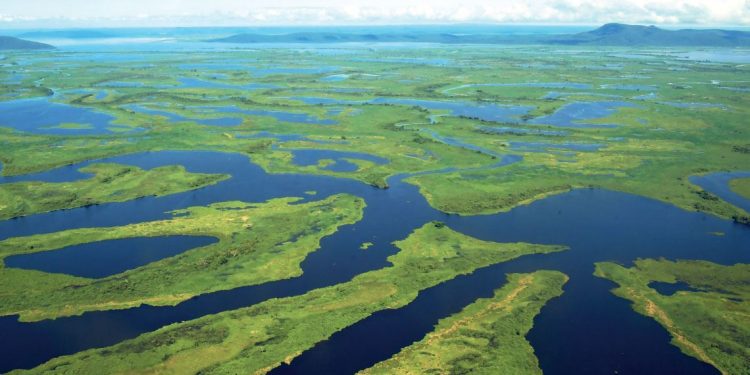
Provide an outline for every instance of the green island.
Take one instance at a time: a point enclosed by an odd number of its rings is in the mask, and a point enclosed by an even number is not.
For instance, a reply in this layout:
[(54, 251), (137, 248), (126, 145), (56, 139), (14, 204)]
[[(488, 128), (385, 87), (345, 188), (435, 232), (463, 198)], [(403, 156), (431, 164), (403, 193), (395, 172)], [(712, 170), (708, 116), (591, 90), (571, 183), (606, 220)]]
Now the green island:
[(351, 281), (311, 291), (301, 296), (273, 299), (248, 307), (207, 316), (187, 322), (173, 324), (110, 347), (85, 351), (74, 355), (56, 358), (30, 371), (18, 371), (12, 373), (79, 373), (83, 374), (128, 372), (133, 373), (189, 373), (220, 374), (248, 373), (263, 374), (292, 359), (338, 331), (384, 309), (397, 309), (413, 301), (419, 292), (460, 275), (470, 273), (479, 268), (506, 261), (525, 255), (563, 251), (565, 247), (519, 243), (495, 243), (482, 241), (460, 234), (441, 224), (427, 223), (403, 240), (394, 243), (401, 251), (387, 258), (393, 266), (359, 275)]
[(567, 281), (567, 276), (559, 272), (542, 270), (526, 274), (508, 274), (508, 284), (496, 290), (493, 297), (478, 300), (456, 314), (441, 320), (425, 338), (407, 347), (391, 358), (358, 373), (362, 375), (377, 374), (423, 374), (427, 373), (454, 374), (468, 373), (477, 374), (542, 374), (533, 350), (525, 336), (532, 327), (534, 318), (549, 300), (563, 294), (562, 287)]
[(0, 184), (0, 220), (24, 216), (57, 210), (74, 208), (112, 202), (122, 202), (146, 196), (164, 196), (208, 186), (229, 178), (229, 175), (192, 173), (188, 172), (181, 166), (167, 166), (144, 170), (137, 167), (115, 164), (93, 164), (80, 169), (80, 172), (94, 174), (91, 178), (69, 182), (57, 183), (39, 182), (35, 181)]
[(734, 179), (730, 181), (729, 185), (731, 190), (744, 197), (750, 200), (750, 178), (737, 178), (739, 179)]
[[(750, 315), (750, 264), (724, 266), (705, 261), (672, 261), (661, 259), (640, 259), (630, 268), (607, 262), (596, 264), (595, 275), (615, 282), (619, 286), (612, 292), (618, 296), (632, 301), (634, 310), (655, 320), (672, 335), (672, 343), (685, 353), (713, 366), (723, 374), (750, 374), (750, 327), (747, 323)], [(679, 290), (671, 295), (661, 294), (649, 285), (653, 282), (687, 284), (691, 290)]]
[(21, 319), (31, 321), (79, 314), (87, 311), (121, 309), (145, 304), (154, 305), (173, 305), (200, 294), (300, 276), (302, 271), (299, 265), (308, 254), (318, 249), (321, 238), (333, 234), (339, 227), (360, 220), (365, 203), (361, 198), (343, 194), (308, 203), (294, 204), (299, 198), (280, 198), (261, 203), (226, 202), (174, 211), (171, 219), (116, 227), (84, 228), (27, 237), (17, 237), (0, 242), (0, 259), (13, 255), (47, 251), (84, 243), (125, 238), (182, 235), (211, 236), (220, 239), (217, 243), (195, 249), (118, 274), (99, 279), (93, 279), (4, 267), (0, 268), (0, 282), (3, 286), (0, 296), (0, 315), (20, 314)]

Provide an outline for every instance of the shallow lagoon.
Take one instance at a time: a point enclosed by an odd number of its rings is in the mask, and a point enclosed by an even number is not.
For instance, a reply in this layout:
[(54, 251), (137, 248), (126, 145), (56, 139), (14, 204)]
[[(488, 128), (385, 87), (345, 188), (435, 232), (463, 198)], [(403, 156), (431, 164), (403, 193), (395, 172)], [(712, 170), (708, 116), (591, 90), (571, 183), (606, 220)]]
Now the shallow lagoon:
[(616, 112), (617, 108), (626, 107), (636, 107), (631, 103), (620, 101), (605, 101), (603, 102), (577, 102), (565, 105), (550, 115), (539, 117), (533, 119), (527, 122), (531, 124), (549, 125), (561, 127), (582, 128), (609, 128), (618, 126), (613, 124), (589, 124), (584, 122), (586, 121), (608, 117)]
[[(73, 135), (103, 134), (112, 133), (111, 128), (133, 131), (139, 131), (140, 129), (113, 124), (114, 117), (105, 113), (97, 112), (89, 108), (58, 103), (53, 102), (46, 98), (34, 98), (0, 102), (0, 126), (10, 127), (21, 131), (40, 134)], [(75, 128), (66, 128), (60, 126), (67, 123), (76, 124)]]

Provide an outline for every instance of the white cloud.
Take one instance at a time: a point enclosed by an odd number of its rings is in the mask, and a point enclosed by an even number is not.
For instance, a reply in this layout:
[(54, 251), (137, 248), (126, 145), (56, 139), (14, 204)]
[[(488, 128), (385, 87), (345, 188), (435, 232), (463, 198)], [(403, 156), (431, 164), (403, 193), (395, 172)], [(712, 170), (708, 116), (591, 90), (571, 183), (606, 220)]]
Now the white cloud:
[(348, 24), (459, 23), (481, 22), (500, 23), (566, 23), (595, 24), (607, 22), (650, 23), (656, 24), (750, 25), (750, 6), (747, 0), (528, 0), (367, 0), (212, 0), (131, 0), (127, 1), (53, 0), (1, 0), (0, 5), (0, 24), (25, 23), (41, 23), (47, 19), (62, 23), (100, 25), (223, 25)]

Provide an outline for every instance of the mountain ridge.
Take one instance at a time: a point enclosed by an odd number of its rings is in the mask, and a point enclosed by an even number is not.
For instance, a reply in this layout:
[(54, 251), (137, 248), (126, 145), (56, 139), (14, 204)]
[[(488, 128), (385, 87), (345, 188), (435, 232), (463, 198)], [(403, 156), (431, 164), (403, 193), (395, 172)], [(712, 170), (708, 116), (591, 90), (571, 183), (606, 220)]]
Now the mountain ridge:
[(55, 49), (55, 47), (48, 44), (36, 42), (8, 36), (0, 36), (0, 50), (38, 50)]
[(222, 38), (207, 40), (211, 42), (242, 43), (312, 43), (413, 42), (449, 44), (537, 44), (570, 45), (629, 46), (714, 46), (729, 47), (750, 46), (750, 32), (718, 29), (693, 29), (667, 30), (654, 26), (632, 25), (617, 23), (608, 23), (594, 30), (573, 34), (547, 35), (462, 34), (438, 33), (384, 33), (380, 34), (336, 32), (299, 32), (275, 35), (244, 33)]

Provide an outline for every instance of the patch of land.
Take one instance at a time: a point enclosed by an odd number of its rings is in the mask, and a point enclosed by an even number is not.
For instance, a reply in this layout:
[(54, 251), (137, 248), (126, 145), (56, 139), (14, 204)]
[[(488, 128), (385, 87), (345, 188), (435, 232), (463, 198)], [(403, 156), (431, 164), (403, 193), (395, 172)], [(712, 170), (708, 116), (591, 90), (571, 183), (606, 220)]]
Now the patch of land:
[(93, 279), (4, 267), (0, 268), (0, 282), (3, 286), (0, 296), (0, 315), (20, 314), (22, 320), (37, 320), (79, 314), (87, 311), (121, 309), (147, 304), (154, 305), (172, 305), (201, 294), (299, 276), (302, 272), (300, 264), (308, 254), (318, 249), (321, 238), (332, 234), (341, 226), (353, 223), (361, 219), (365, 203), (361, 198), (343, 194), (308, 203), (295, 203), (299, 198), (280, 198), (261, 203), (226, 202), (174, 211), (172, 219), (107, 228), (83, 228), (26, 237), (16, 237), (0, 242), (0, 259), (16, 254), (26, 254), (58, 249), (79, 244), (116, 239), (178, 235), (212, 236), (220, 239), (217, 243), (195, 249), (105, 278)]
[(739, 179), (734, 179), (730, 181), (729, 185), (731, 190), (744, 197), (750, 200), (750, 178), (737, 178)]
[(80, 172), (94, 174), (91, 178), (71, 182), (53, 183), (36, 181), (0, 184), (0, 220), (63, 209), (67, 209), (112, 202), (121, 202), (147, 196), (163, 196), (200, 188), (217, 183), (230, 177), (229, 175), (192, 173), (188, 172), (181, 166), (167, 166), (144, 170), (137, 167), (115, 164), (93, 164), (79, 170)]
[(265, 373), (285, 362), (290, 362), (301, 353), (329, 337), (334, 333), (367, 317), (377, 311), (402, 307), (414, 300), (419, 292), (462, 274), (468, 274), (479, 268), (529, 254), (562, 251), (564, 247), (518, 243), (505, 244), (481, 241), (456, 232), (443, 225), (428, 223), (403, 240), (395, 243), (401, 250), (388, 258), (393, 266), (361, 274), (348, 282), (311, 291), (301, 296), (274, 299), (249, 307), (207, 316), (191, 321), (174, 324), (107, 348), (95, 349), (55, 359), (30, 371), (20, 371), (16, 373), (98, 373), (102, 372), (175, 373)]
[(566, 275), (556, 271), (538, 271), (528, 274), (510, 274), (506, 285), (496, 290), (492, 298), (480, 299), (466, 307), (462, 311), (439, 322), (433, 331), (423, 339), (405, 348), (393, 357), (359, 373), (360, 374), (420, 374), (430, 373), (451, 374), (465, 373), (482, 374), (541, 374), (537, 359), (531, 346), (524, 337), (532, 327), (534, 318), (549, 300), (562, 294), (562, 287), (567, 280)]
[[(635, 311), (654, 319), (672, 335), (672, 343), (686, 354), (712, 365), (724, 374), (747, 374), (750, 368), (750, 286), (750, 265), (744, 264), (724, 266), (704, 261), (676, 261), (643, 259), (635, 262), (633, 267), (628, 268), (612, 263), (597, 263), (595, 275), (615, 282), (619, 286), (612, 291), (618, 296), (632, 301)], [(648, 286), (653, 282), (675, 283), (683, 282), (696, 290), (683, 290), (667, 296)]]

